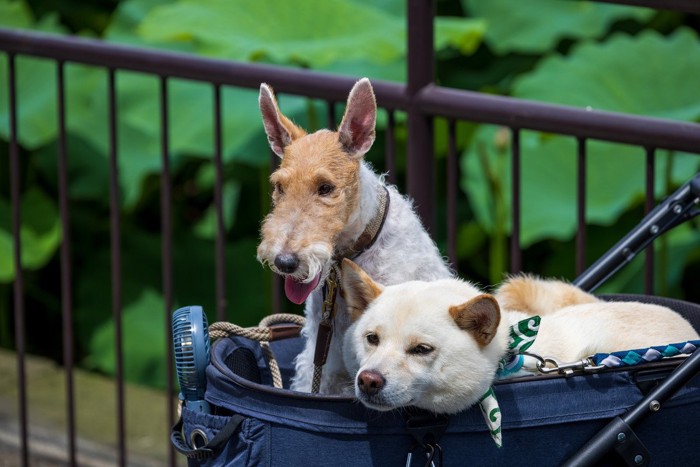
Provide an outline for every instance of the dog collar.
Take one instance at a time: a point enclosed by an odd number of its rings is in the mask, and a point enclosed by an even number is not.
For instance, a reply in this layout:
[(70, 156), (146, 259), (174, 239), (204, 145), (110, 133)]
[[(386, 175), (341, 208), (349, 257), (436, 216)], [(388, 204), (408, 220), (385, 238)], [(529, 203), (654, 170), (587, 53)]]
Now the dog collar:
[(383, 226), (386, 219), (390, 204), (390, 199), (387, 187), (383, 186), (378, 197), (378, 207), (373, 217), (368, 223), (363, 231), (352, 246), (345, 251), (337, 252), (336, 257), (338, 259), (347, 258), (354, 259), (372, 246), (376, 240)]
[[(522, 369), (525, 356), (521, 353), (528, 349), (534, 342), (540, 325), (540, 316), (532, 316), (511, 326), (508, 345), (508, 350), (505, 355), (499, 362), (499, 367), (496, 373), (496, 377), (500, 379), (513, 375)], [(489, 428), (490, 434), (499, 449), (502, 445), (501, 420), (501, 411), (492, 385), (478, 402), (479, 406), (485, 421)]]

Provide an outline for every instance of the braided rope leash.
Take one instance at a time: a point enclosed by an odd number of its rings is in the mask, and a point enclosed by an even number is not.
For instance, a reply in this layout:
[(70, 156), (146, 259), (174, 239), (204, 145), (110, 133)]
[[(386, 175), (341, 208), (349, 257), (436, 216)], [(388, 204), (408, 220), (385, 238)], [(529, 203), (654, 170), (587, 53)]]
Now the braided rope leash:
[(700, 345), (700, 340), (693, 340), (689, 341), (659, 346), (654, 346), (647, 348), (608, 353), (599, 353), (589, 357), (594, 365), (600, 365), (611, 368), (628, 366), (655, 361), (666, 358), (693, 353)]
[[(273, 386), (276, 388), (283, 388), (281, 373), (277, 361), (270, 347), (270, 342), (283, 335), (293, 332), (303, 325), (305, 321), (305, 317), (293, 314), (280, 313), (267, 316), (262, 319), (258, 326), (245, 328), (229, 322), (218, 322), (212, 323), (209, 327), (209, 335), (212, 340), (224, 338), (231, 336), (239, 336), (260, 342), (260, 344), (271, 371)], [(272, 326), (280, 323), (287, 324), (292, 324), (293, 328), (289, 326)]]

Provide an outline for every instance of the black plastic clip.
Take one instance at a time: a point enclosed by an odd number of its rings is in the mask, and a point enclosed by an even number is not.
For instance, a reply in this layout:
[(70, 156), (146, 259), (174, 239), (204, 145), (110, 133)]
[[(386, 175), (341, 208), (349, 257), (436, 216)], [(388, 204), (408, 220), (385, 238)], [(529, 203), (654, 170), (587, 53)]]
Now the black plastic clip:
[(439, 442), (449, 423), (449, 417), (420, 411), (412, 411), (406, 422), (407, 429), (414, 439), (414, 442), (408, 453), (406, 464), (407, 467), (411, 466), (414, 451), (420, 447), (424, 449), (426, 453), (426, 460), (425, 467), (442, 467), (443, 461), (443, 452)]

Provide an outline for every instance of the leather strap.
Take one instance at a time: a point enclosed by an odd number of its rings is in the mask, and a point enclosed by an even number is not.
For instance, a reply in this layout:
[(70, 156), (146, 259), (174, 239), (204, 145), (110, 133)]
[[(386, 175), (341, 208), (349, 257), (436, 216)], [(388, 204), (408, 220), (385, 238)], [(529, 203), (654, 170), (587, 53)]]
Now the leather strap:
[(336, 262), (332, 267), (324, 285), (324, 299), (322, 307), (322, 320), (319, 325), (315, 347), (314, 366), (311, 393), (319, 393), (323, 366), (325, 365), (333, 334), (333, 321), (336, 309), (336, 298), (340, 290), (340, 271), (338, 267), (339, 260), (345, 257), (354, 259), (373, 245), (386, 219), (389, 208), (390, 199), (387, 187), (383, 186), (380, 192), (378, 208), (375, 214), (351, 248), (341, 253), (336, 253)]

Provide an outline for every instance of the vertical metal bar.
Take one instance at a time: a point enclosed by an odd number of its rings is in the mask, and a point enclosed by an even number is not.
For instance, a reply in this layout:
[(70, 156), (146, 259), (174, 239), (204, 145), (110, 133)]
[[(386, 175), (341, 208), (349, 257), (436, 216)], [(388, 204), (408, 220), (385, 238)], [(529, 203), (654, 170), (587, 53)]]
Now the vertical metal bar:
[[(167, 395), (166, 399), (167, 427), (171, 427), (175, 419), (175, 409), (170, 396), (174, 393), (173, 382), (174, 378), (173, 359), (173, 345), (171, 319), (173, 300), (172, 245), (172, 209), (171, 180), (169, 152), (169, 129), (168, 82), (167, 77), (161, 75), (160, 86), (160, 103), (161, 159), (162, 164), (161, 177), (161, 242), (163, 294), (165, 306), (166, 348)], [(169, 463), (173, 467), (176, 463), (175, 452), (172, 446), (168, 443)]]
[(521, 214), (520, 206), (521, 196), (521, 190), (520, 186), (521, 178), (521, 173), (520, 130), (516, 128), (512, 128), (511, 154), (512, 168), (511, 178), (512, 177), (511, 210), (512, 217), (511, 222), (512, 226), (511, 231), (511, 256), (510, 273), (517, 273), (521, 271), (522, 267), (522, 254), (520, 244), (520, 236)]
[[(286, 305), (284, 289), (284, 281), (282, 277), (271, 272), (272, 288), (272, 305), (273, 313), (280, 313), (286, 311)], [(272, 174), (279, 166), (281, 160), (279, 156), (274, 153), (274, 151), (270, 150), (270, 161), (269, 170)], [(277, 103), (280, 104), (281, 94), (276, 94)]]
[(448, 258), (454, 270), (457, 270), (458, 263), (456, 247), (457, 229), (457, 213), (458, 177), (459, 171), (458, 164), (456, 136), (456, 121), (452, 119), (448, 121), (448, 142), (447, 165), (446, 176), (447, 174), (447, 240)]
[(27, 427), (27, 409), (25, 359), (25, 342), (24, 287), (23, 273), (21, 263), (21, 206), (21, 188), (20, 183), (21, 171), (20, 166), (17, 124), (16, 79), (15, 54), (8, 54), (9, 123), (10, 141), (10, 187), (12, 210), (13, 261), (15, 272), (15, 279), (13, 285), (15, 332), (15, 344), (17, 356), (19, 429), (19, 434), (21, 445), (21, 461), (23, 466), (29, 466), (29, 457)]
[(388, 174), (388, 179), (389, 183), (394, 184), (397, 182), (396, 177), (395, 139), (395, 114), (393, 110), (387, 109), (387, 122), (385, 148), (385, 170)]
[[(273, 273), (271, 274), (272, 286), (272, 305), (273, 313), (280, 313), (286, 311), (286, 305), (284, 289), (284, 281), (282, 277)], [(274, 172), (279, 165), (280, 159), (271, 149), (270, 154), (271, 154), (270, 165), (270, 172)]]
[(577, 138), (578, 147), (577, 162), (578, 167), (577, 172), (577, 226), (576, 249), (576, 276), (578, 276), (586, 269), (586, 182), (587, 178), (586, 165), (586, 138)]
[(118, 465), (126, 467), (125, 423), (124, 382), (122, 340), (122, 280), (121, 276), (122, 266), (120, 231), (121, 231), (119, 175), (117, 156), (117, 113), (116, 90), (116, 78), (114, 69), (109, 69), (108, 78), (109, 146), (110, 174), (110, 226), (112, 293), (112, 310), (115, 328), (116, 376), (116, 409), (118, 457)]
[[(646, 147), (646, 169), (645, 192), (645, 213), (649, 213), (655, 206), (654, 182), (655, 174), (655, 148)], [(649, 295), (653, 294), (654, 286), (654, 268), (655, 264), (654, 245), (652, 242), (645, 250), (645, 260), (644, 287), (645, 293)]]
[(328, 102), (327, 100), (327, 120), (328, 128), (333, 129), (335, 129), (336, 125), (336, 106), (335, 102), (329, 100)]
[(407, 191), (415, 201), (416, 210), (429, 232), (435, 232), (434, 205), (434, 168), (433, 125), (431, 117), (423, 113), (414, 102), (419, 92), (434, 82), (434, 2), (430, 0), (408, 0), (408, 67), (407, 92), (409, 96), (407, 129), (408, 137)]
[(223, 164), (222, 155), (223, 151), (221, 93), (221, 87), (217, 83), (214, 87), (214, 128), (215, 150), (214, 154), (215, 176), (215, 189), (214, 198), (217, 222), (217, 228), (215, 249), (216, 253), (215, 263), (216, 273), (216, 316), (217, 321), (224, 321), (226, 318), (226, 312), (227, 306), (225, 285), (226, 281), (225, 258), (225, 228), (223, 210)]
[(58, 140), (58, 185), (59, 205), (63, 238), (61, 243), (60, 254), (62, 316), (63, 362), (65, 370), (68, 452), (69, 463), (73, 466), (77, 465), (75, 434), (75, 405), (73, 371), (74, 353), (73, 322), (71, 241), (70, 216), (68, 197), (68, 175), (66, 129), (65, 118), (66, 114), (65, 105), (65, 97), (64, 62), (57, 62), (57, 102), (59, 135)]

